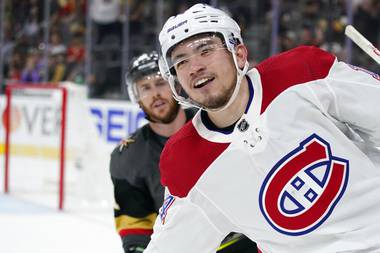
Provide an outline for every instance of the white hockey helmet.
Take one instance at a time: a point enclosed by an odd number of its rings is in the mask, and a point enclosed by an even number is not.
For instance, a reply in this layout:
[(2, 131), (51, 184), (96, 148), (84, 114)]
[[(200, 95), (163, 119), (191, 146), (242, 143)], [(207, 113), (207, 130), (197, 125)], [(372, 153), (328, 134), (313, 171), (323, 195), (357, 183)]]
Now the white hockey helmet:
[(224, 106), (213, 111), (217, 111), (225, 109), (235, 98), (239, 89), (241, 80), (247, 71), (249, 65), (247, 61), (243, 70), (241, 70), (237, 64), (235, 50), (236, 45), (243, 43), (240, 27), (230, 16), (223, 11), (205, 4), (196, 4), (181, 14), (170, 17), (164, 25), (159, 35), (159, 40), (161, 47), (162, 56), (160, 59), (159, 64), (161, 73), (164, 79), (168, 80), (175, 98), (178, 102), (187, 106), (194, 106), (202, 109), (209, 110), (190, 99), (179, 95), (175, 86), (177, 81), (176, 81), (174, 76), (175, 72), (171, 67), (169, 63), (170, 53), (175, 46), (186, 39), (198, 34), (207, 33), (214, 33), (222, 35), (226, 47), (232, 54), (237, 71), (237, 81), (234, 92), (228, 103)]

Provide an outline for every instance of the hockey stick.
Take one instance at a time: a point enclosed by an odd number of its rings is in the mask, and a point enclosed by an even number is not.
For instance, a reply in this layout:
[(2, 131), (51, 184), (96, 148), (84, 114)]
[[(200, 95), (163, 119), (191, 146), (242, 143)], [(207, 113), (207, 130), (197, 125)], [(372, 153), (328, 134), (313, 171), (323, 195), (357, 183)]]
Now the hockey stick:
[(378, 49), (361, 34), (351, 25), (347, 25), (345, 29), (345, 35), (347, 36), (357, 45), (366, 53), (379, 64), (380, 64), (380, 50)]

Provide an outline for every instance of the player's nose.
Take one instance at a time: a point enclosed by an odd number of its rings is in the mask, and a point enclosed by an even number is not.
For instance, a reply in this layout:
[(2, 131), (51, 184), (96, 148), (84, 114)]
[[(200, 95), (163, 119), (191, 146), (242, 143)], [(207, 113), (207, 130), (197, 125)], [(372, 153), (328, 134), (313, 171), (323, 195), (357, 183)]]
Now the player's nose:
[(193, 75), (205, 70), (206, 69), (206, 65), (201, 62), (201, 61), (196, 59), (196, 56), (195, 58), (191, 60), (189, 64), (190, 68), (189, 67), (190, 71), (190, 75)]

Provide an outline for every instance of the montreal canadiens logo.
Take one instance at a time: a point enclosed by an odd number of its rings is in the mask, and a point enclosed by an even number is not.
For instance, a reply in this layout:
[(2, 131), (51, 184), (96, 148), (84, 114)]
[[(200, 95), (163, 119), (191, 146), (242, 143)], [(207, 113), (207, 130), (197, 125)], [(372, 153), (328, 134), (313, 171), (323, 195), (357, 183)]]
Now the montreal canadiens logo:
[(272, 227), (279, 232), (287, 235), (296, 236), (307, 234), (314, 230), (324, 223), (331, 214), (344, 193), (348, 182), (349, 172), (349, 162), (347, 160), (333, 156), (329, 143), (314, 133), (309, 137), (300, 143), (300, 146), (288, 154), (275, 165), (265, 179), (260, 191), (259, 202), (261, 211), (265, 218)]

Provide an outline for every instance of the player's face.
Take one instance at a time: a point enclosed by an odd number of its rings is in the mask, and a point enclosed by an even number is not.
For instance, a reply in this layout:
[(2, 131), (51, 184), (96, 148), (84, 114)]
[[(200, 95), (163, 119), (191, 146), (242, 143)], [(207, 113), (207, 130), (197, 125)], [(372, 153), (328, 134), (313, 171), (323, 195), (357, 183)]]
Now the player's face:
[(175, 118), (177, 114), (179, 106), (172, 96), (172, 94), (168, 83), (160, 75), (154, 74), (146, 77), (137, 81), (136, 82), (136, 88), (140, 98), (139, 103), (144, 112), (147, 114), (152, 121), (166, 124), (172, 122)]
[(186, 40), (175, 47), (171, 54), (170, 61), (176, 72), (177, 79), (186, 93), (191, 99), (207, 108), (214, 109), (220, 108), (226, 104), (231, 96), (234, 90), (236, 82), (236, 69), (233, 61), (232, 54), (228, 51), (220, 38), (216, 36), (205, 35), (201, 35)]

